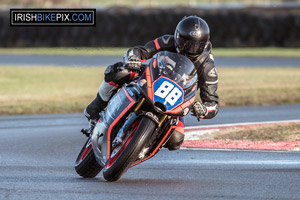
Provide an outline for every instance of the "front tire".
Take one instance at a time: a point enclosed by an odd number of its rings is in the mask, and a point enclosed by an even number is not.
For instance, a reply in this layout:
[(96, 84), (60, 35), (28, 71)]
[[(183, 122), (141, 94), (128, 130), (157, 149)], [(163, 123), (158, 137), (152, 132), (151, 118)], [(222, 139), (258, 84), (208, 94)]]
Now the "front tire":
[(89, 138), (83, 147), (76, 160), (75, 165), (75, 169), (78, 174), (84, 178), (93, 178), (98, 175), (98, 173), (102, 170), (103, 166), (102, 168), (97, 162), (95, 158), (94, 152), (92, 146), (91, 139), (89, 136)]
[(144, 117), (139, 121), (138, 128), (135, 127), (137, 122), (136, 120), (132, 126), (132, 130), (130, 131), (128, 139), (124, 143), (122, 148), (114, 156), (109, 158), (104, 169), (103, 174), (104, 178), (108, 181), (117, 181), (128, 169), (131, 165), (138, 157), (140, 153), (150, 138), (156, 127), (156, 124), (150, 118)]

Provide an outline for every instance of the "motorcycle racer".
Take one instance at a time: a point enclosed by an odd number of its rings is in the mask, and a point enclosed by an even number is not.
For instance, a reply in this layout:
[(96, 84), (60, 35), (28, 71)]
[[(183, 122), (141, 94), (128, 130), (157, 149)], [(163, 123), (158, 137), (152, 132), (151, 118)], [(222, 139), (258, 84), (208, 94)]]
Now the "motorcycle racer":
[[(208, 25), (202, 18), (195, 16), (190, 16), (182, 19), (176, 27), (174, 35), (165, 35), (148, 42), (143, 46), (137, 46), (130, 49), (127, 52), (124, 56), (124, 62), (125, 63), (119, 62), (108, 66), (104, 73), (104, 80), (101, 84), (96, 97), (87, 107), (84, 111), (85, 116), (89, 119), (91, 128), (94, 125), (99, 117), (99, 113), (105, 109), (110, 99), (124, 83), (128, 83), (132, 81), (134, 77), (138, 76), (138, 73), (124, 68), (124, 63), (130, 66), (138, 68), (142, 62), (153, 57), (158, 51), (168, 51), (182, 54), (189, 58), (194, 64), (198, 74), (198, 89), (200, 89), (200, 97), (203, 102), (195, 102), (192, 110), (193, 114), (199, 119), (211, 119), (218, 113), (219, 103), (219, 98), (216, 92), (218, 85), (218, 75), (214, 63), (214, 59), (211, 52), (212, 46), (210, 40), (210, 31)], [(177, 127), (168, 141), (164, 146), (170, 150), (174, 150), (179, 149), (184, 139), (184, 121), (182, 116), (178, 122)]]

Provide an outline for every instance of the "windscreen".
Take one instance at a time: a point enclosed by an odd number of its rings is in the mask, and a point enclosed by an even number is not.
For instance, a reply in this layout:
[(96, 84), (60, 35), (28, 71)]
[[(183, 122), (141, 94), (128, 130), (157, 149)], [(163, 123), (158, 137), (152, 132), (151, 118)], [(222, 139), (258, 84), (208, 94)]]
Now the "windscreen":
[(194, 64), (186, 57), (180, 54), (164, 51), (155, 55), (154, 58), (155, 60), (152, 61), (152, 67), (157, 66), (159, 69), (159, 73), (160, 75), (168, 78), (176, 82), (183, 88), (185, 88), (189, 86), (189, 81), (196, 78), (196, 71), (194, 67)]

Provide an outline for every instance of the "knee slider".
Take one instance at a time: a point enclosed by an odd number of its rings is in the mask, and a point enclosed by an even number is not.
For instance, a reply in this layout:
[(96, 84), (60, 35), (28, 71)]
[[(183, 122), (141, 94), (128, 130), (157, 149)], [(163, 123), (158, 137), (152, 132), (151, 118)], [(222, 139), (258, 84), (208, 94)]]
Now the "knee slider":
[(181, 133), (177, 131), (174, 131), (168, 141), (165, 145), (165, 147), (169, 149), (170, 150), (175, 150), (179, 149), (184, 140), (184, 135)]

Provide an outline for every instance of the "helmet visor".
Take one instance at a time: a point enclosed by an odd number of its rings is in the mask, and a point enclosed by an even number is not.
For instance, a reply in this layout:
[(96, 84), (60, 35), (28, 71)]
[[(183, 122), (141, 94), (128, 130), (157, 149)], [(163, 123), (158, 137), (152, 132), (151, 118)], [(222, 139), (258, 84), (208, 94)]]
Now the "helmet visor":
[(206, 44), (206, 42), (201, 42), (193, 40), (189, 40), (182, 37), (180, 37), (177, 39), (179, 50), (186, 54), (191, 55), (198, 55), (202, 53)]

